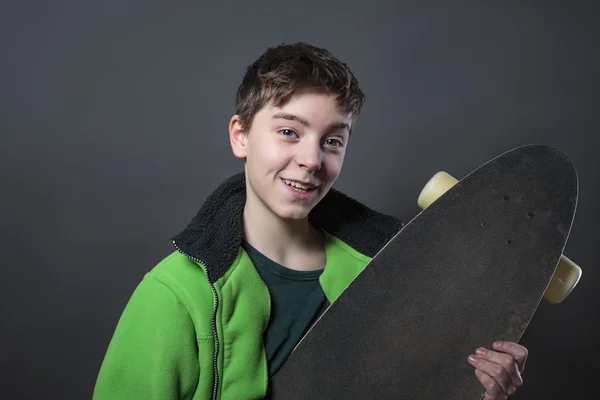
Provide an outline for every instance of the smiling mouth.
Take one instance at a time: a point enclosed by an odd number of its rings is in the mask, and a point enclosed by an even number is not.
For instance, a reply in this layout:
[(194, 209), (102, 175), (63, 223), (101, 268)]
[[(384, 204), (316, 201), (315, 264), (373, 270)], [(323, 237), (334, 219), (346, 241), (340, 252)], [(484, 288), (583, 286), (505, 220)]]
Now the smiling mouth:
[(283, 182), (295, 190), (299, 192), (309, 192), (315, 190), (318, 186), (313, 185), (309, 184), (303, 184), (296, 181), (289, 180), (285, 179), (282, 179)]

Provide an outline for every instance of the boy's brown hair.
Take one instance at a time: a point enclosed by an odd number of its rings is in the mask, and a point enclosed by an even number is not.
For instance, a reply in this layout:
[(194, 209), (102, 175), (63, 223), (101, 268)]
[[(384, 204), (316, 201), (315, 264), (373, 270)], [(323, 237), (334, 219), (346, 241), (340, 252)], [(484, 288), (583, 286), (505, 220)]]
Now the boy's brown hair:
[(294, 44), (282, 45), (269, 49), (248, 67), (242, 82), (237, 91), (235, 108), (241, 124), (245, 132), (249, 129), (256, 113), (271, 100), (276, 107), (280, 105), (296, 92), (305, 89), (312, 89), (336, 95), (338, 104), (342, 111), (351, 115), (353, 120), (357, 119), (365, 100), (365, 96), (359, 87), (355, 77), (346, 64), (342, 62), (325, 49), (305, 43), (300, 42)]

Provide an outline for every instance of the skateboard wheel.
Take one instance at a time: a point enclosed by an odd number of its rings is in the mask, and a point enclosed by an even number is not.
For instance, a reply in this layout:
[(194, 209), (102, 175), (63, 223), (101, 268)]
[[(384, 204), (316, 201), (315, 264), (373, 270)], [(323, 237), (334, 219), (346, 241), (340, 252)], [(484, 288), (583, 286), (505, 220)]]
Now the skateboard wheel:
[(422, 190), (417, 200), (418, 205), (421, 209), (425, 209), (452, 187), (459, 181), (445, 171), (440, 171), (433, 176), (426, 184)]
[(580, 267), (564, 255), (562, 255), (550, 282), (544, 294), (544, 298), (550, 303), (557, 304), (564, 300), (572, 291), (579, 281), (583, 272)]

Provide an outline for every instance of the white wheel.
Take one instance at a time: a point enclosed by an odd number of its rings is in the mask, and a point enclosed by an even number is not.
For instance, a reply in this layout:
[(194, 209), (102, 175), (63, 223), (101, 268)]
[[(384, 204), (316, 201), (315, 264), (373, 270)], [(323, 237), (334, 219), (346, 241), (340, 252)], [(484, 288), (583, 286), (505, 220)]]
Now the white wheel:
[(440, 171), (433, 176), (426, 184), (422, 190), (417, 200), (418, 205), (421, 209), (425, 209), (456, 184), (458, 180), (446, 172)]
[(579, 281), (583, 272), (580, 267), (564, 255), (562, 255), (558, 265), (557, 266), (554, 274), (544, 294), (544, 299), (553, 304), (557, 304), (564, 300), (572, 291)]

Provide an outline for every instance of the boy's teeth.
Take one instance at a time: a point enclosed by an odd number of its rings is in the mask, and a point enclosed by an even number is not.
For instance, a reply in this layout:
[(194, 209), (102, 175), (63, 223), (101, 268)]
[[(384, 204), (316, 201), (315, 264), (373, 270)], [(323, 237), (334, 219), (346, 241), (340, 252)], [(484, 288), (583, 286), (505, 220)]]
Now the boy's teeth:
[(312, 186), (308, 185), (303, 185), (297, 182), (284, 179), (284, 182), (289, 185), (300, 189), (307, 190), (312, 188)]

